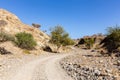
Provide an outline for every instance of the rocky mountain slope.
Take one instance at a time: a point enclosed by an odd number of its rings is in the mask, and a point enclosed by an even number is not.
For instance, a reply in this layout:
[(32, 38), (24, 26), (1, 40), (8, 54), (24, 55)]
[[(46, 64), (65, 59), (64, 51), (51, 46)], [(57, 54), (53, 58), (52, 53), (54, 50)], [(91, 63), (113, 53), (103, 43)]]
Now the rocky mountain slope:
[(39, 29), (28, 25), (21, 22), (19, 18), (15, 15), (10, 12), (7, 11), (3, 9), (0, 9), (0, 32), (3, 32), (1, 31), (6, 32), (10, 34), (14, 34), (13, 35), (20, 32), (24, 32), (31, 33), (36, 41), (37, 41), (37, 43), (39, 47), (39, 48), (43, 46), (45, 46), (43, 45), (49, 41), (49, 36), (43, 32), (39, 30)]

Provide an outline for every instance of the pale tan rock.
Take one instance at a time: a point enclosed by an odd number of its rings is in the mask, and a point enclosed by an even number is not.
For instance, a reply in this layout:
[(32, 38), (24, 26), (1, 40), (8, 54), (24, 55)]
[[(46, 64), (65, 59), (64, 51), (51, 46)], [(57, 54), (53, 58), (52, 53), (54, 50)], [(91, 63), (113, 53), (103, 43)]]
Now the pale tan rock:
[(40, 47), (44, 46), (49, 40), (50, 39), (48, 35), (41, 31), (37, 28), (35, 28), (31, 26), (25, 24), (21, 22), (19, 18), (15, 15), (3, 9), (0, 9), (0, 20), (1, 20), (7, 23), (6, 25), (0, 25), (0, 32), (3, 31), (3, 32), (7, 32), (7, 33), (15, 35), (16, 33), (23, 32), (31, 33), (36, 41), (37, 41), (37, 45)]

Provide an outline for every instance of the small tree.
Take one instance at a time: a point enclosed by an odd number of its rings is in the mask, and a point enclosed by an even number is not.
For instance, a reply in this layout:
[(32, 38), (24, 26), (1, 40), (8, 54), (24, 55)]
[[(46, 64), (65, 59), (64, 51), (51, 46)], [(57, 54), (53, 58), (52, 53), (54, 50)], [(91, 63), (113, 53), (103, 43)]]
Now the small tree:
[(120, 27), (118, 26), (114, 26), (116, 27), (110, 27), (108, 28), (108, 32), (106, 37), (101, 43), (101, 44), (104, 43), (104, 45), (102, 46), (107, 47), (105, 48), (109, 51), (107, 52), (111, 52), (115, 51), (119, 46), (120, 48)]
[(32, 26), (36, 28), (40, 28), (42, 26), (39, 24), (32, 23)]
[(59, 47), (58, 48), (62, 45), (63, 46), (69, 45), (73, 45), (74, 43), (72, 39), (70, 38), (68, 33), (66, 33), (64, 29), (62, 28), (64, 27), (59, 26), (55, 26), (55, 27), (51, 29), (51, 38), (50, 42), (55, 44)]
[(16, 36), (16, 41), (15, 42), (20, 48), (27, 49), (32, 49), (37, 45), (33, 37), (30, 33), (20, 32), (22, 33), (18, 33), (14, 36)]

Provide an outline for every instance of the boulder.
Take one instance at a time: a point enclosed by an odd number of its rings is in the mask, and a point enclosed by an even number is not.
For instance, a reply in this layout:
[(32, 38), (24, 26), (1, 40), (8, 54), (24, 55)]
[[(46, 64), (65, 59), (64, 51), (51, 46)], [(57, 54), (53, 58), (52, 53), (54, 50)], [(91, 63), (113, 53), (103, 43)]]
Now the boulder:
[(52, 44), (48, 43), (50, 44), (46, 44), (43, 48), (44, 51), (56, 53), (58, 52), (58, 47), (56, 45)]
[(49, 43), (47, 44), (45, 44), (47, 45), (43, 47), (43, 50), (48, 52), (59, 53), (65, 53), (69, 52), (72, 48), (69, 46), (61, 46), (59, 47), (53, 44)]
[(11, 54), (11, 52), (7, 51), (4, 47), (0, 47), (0, 54), (3, 55), (7, 54)]

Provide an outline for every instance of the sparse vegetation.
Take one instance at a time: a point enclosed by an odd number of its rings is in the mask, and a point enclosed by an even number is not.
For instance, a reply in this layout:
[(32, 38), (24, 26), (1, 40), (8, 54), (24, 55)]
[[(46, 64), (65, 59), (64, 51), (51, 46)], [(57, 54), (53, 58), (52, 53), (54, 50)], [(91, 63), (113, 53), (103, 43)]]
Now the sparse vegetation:
[(32, 23), (32, 26), (36, 28), (40, 28), (42, 26), (39, 24)]
[(93, 38), (86, 38), (85, 40), (85, 44), (88, 49), (91, 49), (92, 48), (94, 43), (95, 43), (95, 39)]
[(0, 32), (0, 42), (10, 41), (14, 41), (15, 40), (14, 36), (11, 35), (4, 32)]
[(14, 36), (16, 36), (16, 41), (15, 42), (20, 48), (27, 49), (32, 49), (36, 46), (36, 42), (33, 37), (30, 33), (20, 32), (22, 33), (18, 33)]
[(59, 48), (60, 46), (73, 45), (74, 43), (74, 41), (70, 38), (68, 33), (66, 33), (64, 29), (62, 28), (64, 27), (59, 26), (55, 26), (55, 27), (51, 29), (51, 38), (50, 42), (56, 44)]
[(104, 43), (103, 47), (105, 47), (108, 51), (109, 52), (111, 53), (117, 50), (120, 46), (120, 27), (118, 26), (114, 26), (116, 27), (110, 27), (108, 28), (108, 32), (106, 37), (101, 43), (101, 44)]
[(77, 45), (85, 45), (87, 47), (85, 48), (91, 49), (93, 46), (95, 42), (95, 38), (89, 37), (91, 38), (81, 38)]

